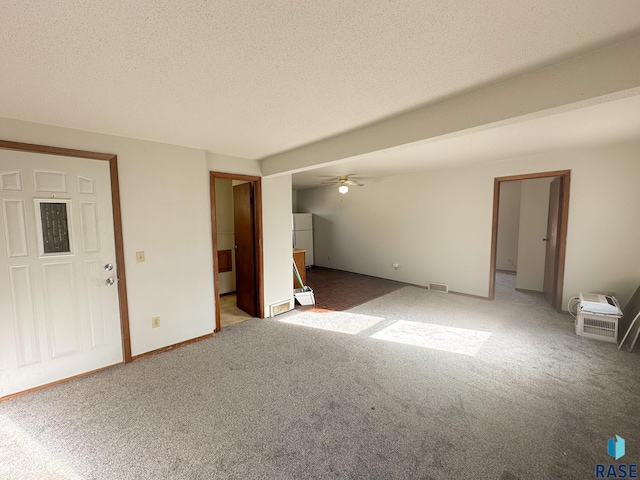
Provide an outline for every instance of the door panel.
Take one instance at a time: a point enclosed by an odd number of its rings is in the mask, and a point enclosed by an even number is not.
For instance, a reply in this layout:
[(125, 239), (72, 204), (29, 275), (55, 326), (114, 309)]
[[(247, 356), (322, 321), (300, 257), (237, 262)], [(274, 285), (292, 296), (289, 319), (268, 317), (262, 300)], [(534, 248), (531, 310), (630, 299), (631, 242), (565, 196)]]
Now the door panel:
[(557, 303), (556, 294), (557, 253), (558, 245), (560, 197), (562, 178), (557, 178), (550, 183), (549, 203), (546, 238), (546, 249), (543, 291), (545, 299), (555, 308)]
[(2, 206), (4, 222), (4, 229), (7, 258), (24, 257), (29, 257), (29, 250), (27, 240), (26, 211), (24, 199), (12, 199), (2, 198)]
[(238, 308), (253, 316), (256, 316), (256, 274), (254, 228), (253, 191), (252, 183), (248, 182), (233, 187), (234, 213), (235, 254), (236, 266), (236, 300)]
[(109, 163), (104, 161), (6, 150), (0, 150), (0, 196), (2, 200), (0, 221), (0, 397), (121, 362), (123, 358), (118, 289), (116, 284), (109, 286), (104, 281), (110, 277), (117, 279), (117, 268), (106, 272), (105, 264), (116, 264)]
[(80, 202), (80, 218), (82, 238), (82, 245), (84, 253), (96, 252), (100, 251), (96, 205), (95, 202)]
[(17, 354), (16, 357), (17, 367), (21, 367), (40, 362), (40, 352), (36, 319), (34, 307), (35, 300), (33, 295), (31, 273), (31, 269), (29, 265), (17, 265), (9, 267), (9, 278), (11, 287), (11, 302), (13, 306), (14, 317), (20, 320), (15, 325), (15, 342)]
[[(101, 295), (101, 286), (99, 282), (94, 282), (87, 285), (87, 299), (89, 308), (88, 313), (88, 321), (90, 329), (90, 337), (91, 341), (90, 346), (93, 349), (108, 345), (108, 320), (103, 313), (105, 309), (103, 305), (103, 299)], [(85, 278), (99, 278), (102, 272), (103, 267), (98, 260), (86, 260), (84, 264)]]
[(62, 263), (49, 263), (42, 266), (44, 284), (45, 314), (44, 318), (47, 330), (51, 358), (57, 358), (61, 356), (76, 353), (80, 350), (80, 331), (78, 319), (76, 293), (75, 288), (76, 280), (72, 263), (66, 262)]

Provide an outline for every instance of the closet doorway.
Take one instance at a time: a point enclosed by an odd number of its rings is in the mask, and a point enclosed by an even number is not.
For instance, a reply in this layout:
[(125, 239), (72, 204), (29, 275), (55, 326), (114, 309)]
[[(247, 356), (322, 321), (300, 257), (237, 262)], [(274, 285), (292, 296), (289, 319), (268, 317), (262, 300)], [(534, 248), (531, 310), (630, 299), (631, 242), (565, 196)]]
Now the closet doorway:
[(210, 172), (210, 184), (214, 282), (216, 313), (216, 325), (215, 332), (219, 332), (224, 325), (238, 322), (248, 318), (264, 318), (263, 295), (262, 210), (261, 182), (260, 177), (214, 172)]
[[(526, 275), (522, 275), (516, 282), (522, 286), (517, 290), (542, 292), (548, 303), (558, 311), (562, 311), (562, 302), (568, 216), (570, 171), (566, 170), (496, 178), (494, 182), (494, 195), (489, 299), (495, 298), (496, 280), (496, 270), (526, 270)], [(529, 212), (527, 202), (531, 204), (542, 191), (545, 196), (544, 208), (547, 217), (537, 221), (537, 231), (531, 231), (531, 227), (534, 223), (519, 217), (519, 227), (520, 237), (516, 239), (517, 247), (510, 250), (517, 252), (517, 260), (502, 248), (508, 235), (500, 224), (509, 221), (505, 215), (505, 210), (500, 209), (501, 197), (504, 203), (506, 190), (513, 191), (512, 195), (520, 195), (523, 203), (518, 207), (521, 213)], [(518, 191), (516, 181), (522, 185), (522, 189)], [(498, 249), (498, 243), (502, 241), (500, 253)], [(503, 208), (513, 207), (511, 203)]]

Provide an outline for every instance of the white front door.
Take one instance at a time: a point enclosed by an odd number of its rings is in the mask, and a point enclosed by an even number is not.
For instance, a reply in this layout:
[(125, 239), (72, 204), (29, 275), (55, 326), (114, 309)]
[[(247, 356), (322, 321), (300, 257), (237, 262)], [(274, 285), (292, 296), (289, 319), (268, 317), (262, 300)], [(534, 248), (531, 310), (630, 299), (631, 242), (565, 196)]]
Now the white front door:
[(122, 362), (123, 358), (115, 253), (109, 162), (7, 150), (0, 150), (0, 397)]

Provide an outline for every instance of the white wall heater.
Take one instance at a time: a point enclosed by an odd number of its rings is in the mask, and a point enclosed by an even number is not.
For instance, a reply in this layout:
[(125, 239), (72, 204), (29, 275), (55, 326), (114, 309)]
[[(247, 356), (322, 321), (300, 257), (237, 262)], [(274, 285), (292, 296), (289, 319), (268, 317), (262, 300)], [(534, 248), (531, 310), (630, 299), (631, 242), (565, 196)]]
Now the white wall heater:
[(580, 293), (580, 302), (577, 313), (575, 326), (577, 335), (609, 342), (616, 343), (618, 334), (618, 323), (622, 313), (615, 297), (589, 293)]

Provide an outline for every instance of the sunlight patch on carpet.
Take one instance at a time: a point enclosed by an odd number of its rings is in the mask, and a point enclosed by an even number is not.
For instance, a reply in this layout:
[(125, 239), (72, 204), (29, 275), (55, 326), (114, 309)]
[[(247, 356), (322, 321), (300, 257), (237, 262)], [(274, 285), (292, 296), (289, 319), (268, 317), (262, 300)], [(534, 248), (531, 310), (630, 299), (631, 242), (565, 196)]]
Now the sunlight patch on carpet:
[(445, 351), (472, 356), (476, 355), (492, 333), (439, 325), (400, 320), (394, 323), (370, 336), (372, 338)]
[(4, 479), (19, 478), (39, 478), (51, 480), (81, 480), (80, 476), (69, 467), (59, 461), (48, 452), (37, 440), (32, 438), (27, 432), (18, 425), (7, 418), (0, 416), (0, 478)]
[(284, 323), (293, 324), (354, 335), (359, 333), (375, 325), (384, 320), (383, 318), (365, 315), (360, 315), (351, 313), (331, 311), (323, 312), (306, 311), (295, 315), (278, 320)]

